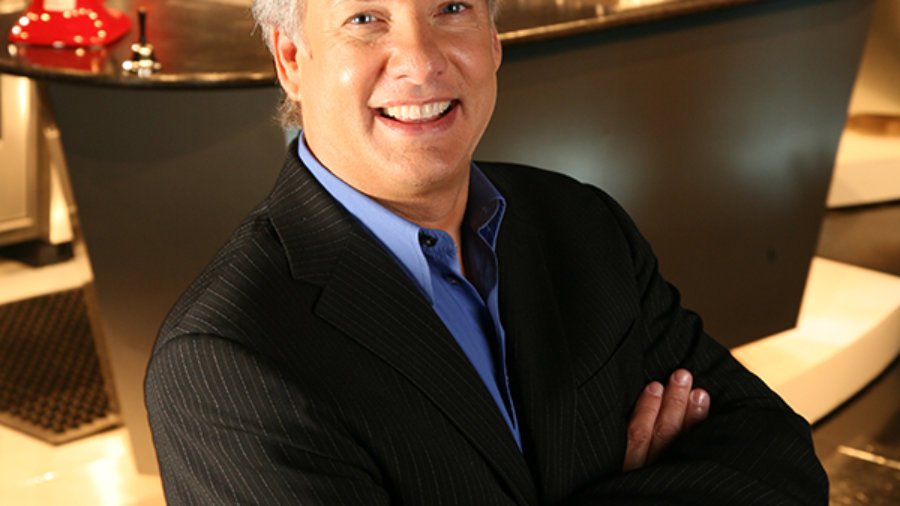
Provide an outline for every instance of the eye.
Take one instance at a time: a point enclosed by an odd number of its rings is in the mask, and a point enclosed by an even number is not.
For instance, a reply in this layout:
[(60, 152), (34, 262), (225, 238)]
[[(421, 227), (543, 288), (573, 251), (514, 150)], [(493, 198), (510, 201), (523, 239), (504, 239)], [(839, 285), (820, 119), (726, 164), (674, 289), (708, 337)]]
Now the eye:
[(469, 9), (470, 7), (469, 5), (464, 3), (458, 2), (452, 2), (445, 5), (441, 7), (441, 14), (459, 14)]
[(374, 15), (367, 13), (361, 13), (353, 16), (349, 18), (348, 23), (356, 25), (363, 25), (370, 24), (376, 21), (377, 19)]

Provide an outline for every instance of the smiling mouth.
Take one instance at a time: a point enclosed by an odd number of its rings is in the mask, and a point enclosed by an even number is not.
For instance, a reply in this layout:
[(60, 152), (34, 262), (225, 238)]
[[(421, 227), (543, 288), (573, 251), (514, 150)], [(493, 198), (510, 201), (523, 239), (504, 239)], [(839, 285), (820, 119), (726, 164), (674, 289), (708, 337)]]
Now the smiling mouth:
[(397, 121), (408, 123), (421, 123), (435, 120), (444, 116), (448, 113), (458, 104), (458, 100), (448, 100), (415, 105), (402, 105), (380, 108), (377, 109), (378, 113), (383, 117)]

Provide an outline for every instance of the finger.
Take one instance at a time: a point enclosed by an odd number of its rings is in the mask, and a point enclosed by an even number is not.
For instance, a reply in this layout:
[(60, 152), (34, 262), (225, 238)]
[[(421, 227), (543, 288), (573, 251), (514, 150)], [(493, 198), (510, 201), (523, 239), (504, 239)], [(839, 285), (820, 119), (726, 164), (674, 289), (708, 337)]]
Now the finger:
[(703, 388), (697, 388), (690, 391), (687, 409), (685, 414), (683, 430), (687, 430), (707, 418), (709, 412), (711, 401), (709, 394)]
[(658, 414), (661, 408), (664, 389), (661, 383), (654, 381), (647, 385), (641, 394), (636, 404), (629, 423), (627, 438), (626, 454), (623, 469), (627, 471), (639, 468), (645, 464), (652, 439)]
[(681, 433), (688, 405), (692, 382), (692, 377), (689, 371), (682, 369), (678, 369), (671, 375), (665, 390), (647, 458), (648, 462), (655, 460), (670, 443)]

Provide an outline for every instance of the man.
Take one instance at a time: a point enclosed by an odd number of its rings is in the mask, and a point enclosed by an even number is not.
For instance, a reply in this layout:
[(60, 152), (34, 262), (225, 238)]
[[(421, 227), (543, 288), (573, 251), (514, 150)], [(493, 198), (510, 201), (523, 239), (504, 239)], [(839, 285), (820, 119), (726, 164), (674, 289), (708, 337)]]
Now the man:
[(652, 252), (622, 209), (605, 193), (558, 175), (524, 167), (470, 162), (494, 108), (501, 49), (493, 21), (493, 4), (418, 0), (257, 0), (254, 9), (273, 54), (290, 116), (304, 125), (271, 195), (253, 212), (172, 311), (162, 329), (147, 375), (147, 403), (167, 498), (171, 503), (240, 504), (826, 504), (828, 483), (811, 447), (808, 425), (703, 332), (697, 316), (680, 308), (677, 292), (660, 278)]

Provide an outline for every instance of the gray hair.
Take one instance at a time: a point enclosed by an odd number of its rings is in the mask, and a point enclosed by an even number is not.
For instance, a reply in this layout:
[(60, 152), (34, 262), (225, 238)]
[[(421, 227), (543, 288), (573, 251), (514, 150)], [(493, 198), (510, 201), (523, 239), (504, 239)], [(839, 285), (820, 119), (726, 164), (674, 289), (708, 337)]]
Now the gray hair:
[(272, 32), (276, 29), (295, 41), (301, 22), (300, 16), (303, 12), (305, 7), (305, 0), (253, 0), (251, 10), (253, 16), (256, 23), (261, 29), (261, 35), (270, 52), (274, 53), (274, 48), (271, 41)]
[[(305, 0), (253, 0), (251, 11), (257, 25), (261, 30), (262, 37), (269, 50), (274, 55), (275, 49), (272, 45), (272, 36), (273, 30), (277, 30), (297, 43), (299, 39), (302, 17), (305, 12)], [(284, 127), (299, 127), (301, 123), (300, 104), (284, 96), (279, 107), (278, 117)], [(488, 5), (492, 20), (496, 19), (500, 0), (487, 0)]]

